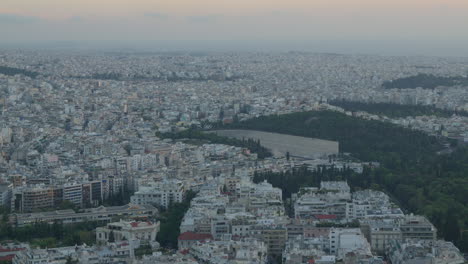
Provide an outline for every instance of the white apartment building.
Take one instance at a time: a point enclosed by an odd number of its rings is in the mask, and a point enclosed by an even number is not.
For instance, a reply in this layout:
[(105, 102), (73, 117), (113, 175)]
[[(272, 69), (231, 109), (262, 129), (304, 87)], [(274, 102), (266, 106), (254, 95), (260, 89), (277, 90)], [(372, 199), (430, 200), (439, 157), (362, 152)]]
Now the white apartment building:
[(186, 188), (183, 182), (175, 179), (171, 179), (169, 180), (165, 180), (158, 182), (152, 186), (141, 186), (137, 192), (131, 197), (131, 204), (144, 205), (149, 204), (163, 207), (168, 208), (171, 204), (176, 203), (182, 203), (185, 197)]
[(320, 189), (313, 187), (309, 188), (304, 188), (299, 191), (298, 196), (299, 196), (294, 205), (295, 218), (306, 219), (310, 219), (317, 218), (317, 216), (324, 215), (333, 216), (333, 219), (339, 220), (348, 218), (349, 214), (349, 209), (348, 204), (350, 200), (350, 192), (341, 192), (336, 190), (326, 189)]
[(367, 256), (372, 257), (371, 247), (367, 240), (364, 236), (359, 228), (332, 228), (329, 235), (330, 253), (335, 254), (338, 259), (343, 259), (347, 253), (352, 252), (357, 255), (362, 256)]
[(130, 240), (137, 240), (149, 242), (152, 242), (156, 240), (156, 236), (159, 231), (160, 227), (160, 223), (143, 222), (129, 221), (120, 220), (120, 222), (109, 223), (104, 227), (98, 227), (96, 230), (96, 241), (105, 243), (109, 241), (112, 232), (114, 237), (114, 241)]

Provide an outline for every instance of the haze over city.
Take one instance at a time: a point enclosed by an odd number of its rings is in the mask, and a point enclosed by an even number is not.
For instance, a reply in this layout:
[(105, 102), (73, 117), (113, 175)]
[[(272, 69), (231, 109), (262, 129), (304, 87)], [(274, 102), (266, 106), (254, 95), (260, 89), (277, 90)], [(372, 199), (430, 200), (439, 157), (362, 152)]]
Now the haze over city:
[(0, 6), (0, 45), (9, 47), (120, 48), (155, 50), (236, 50), (275, 51), (302, 50), (318, 52), (390, 54), (397, 55), (440, 55), (463, 56), (468, 54), (468, 2), (463, 0), (398, 0), (390, 1), (350, 0), (316, 0), (312, 1), (298, 0), (287, 1), (267, 0), (246, 1), (180, 0), (176, 1), (124, 0), (109, 1), (73, 0), (62, 1), (48, 0), (35, 1), (27, 0), (3, 0)]
[(125, 0), (0, 0), (0, 264), (156, 264), (468, 264), (468, 0)]

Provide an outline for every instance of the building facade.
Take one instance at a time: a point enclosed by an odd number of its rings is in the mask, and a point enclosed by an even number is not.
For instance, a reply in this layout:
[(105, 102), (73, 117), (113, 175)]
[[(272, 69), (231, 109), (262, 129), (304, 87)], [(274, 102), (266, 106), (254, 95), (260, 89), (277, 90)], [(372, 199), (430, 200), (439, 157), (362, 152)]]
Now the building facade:
[(96, 230), (96, 240), (101, 243), (110, 242), (129, 240), (139, 240), (143, 242), (152, 242), (156, 241), (156, 236), (159, 231), (160, 227), (160, 223), (158, 222), (153, 223), (149, 222), (127, 221), (121, 220), (118, 222), (110, 223), (103, 227), (98, 227)]

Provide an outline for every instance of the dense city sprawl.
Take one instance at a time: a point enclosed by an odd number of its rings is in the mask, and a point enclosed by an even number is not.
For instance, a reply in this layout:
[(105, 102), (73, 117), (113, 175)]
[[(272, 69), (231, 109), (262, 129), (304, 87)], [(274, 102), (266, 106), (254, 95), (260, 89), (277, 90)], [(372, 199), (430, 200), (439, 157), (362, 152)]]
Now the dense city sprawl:
[[(467, 219), (443, 220), (431, 224), (436, 211), (427, 216), (414, 214), (424, 205), (403, 202), (388, 188), (389, 182), (355, 184), (360, 176), (369, 178), (373, 169), (391, 167), (381, 159), (382, 151), (373, 156), (353, 151), (352, 139), (331, 134), (320, 141), (309, 138), (308, 131), (298, 129), (295, 138), (261, 134), (255, 138), (239, 136), (235, 139), (205, 134), (207, 129), (252, 128), (260, 117), (319, 111), (324, 116), (311, 116), (302, 123), (320, 126), (322, 117), (352, 118), (374, 122), (401, 134), (426, 135), (414, 142), (434, 141), (432, 145), (422, 146), (418, 151), (438, 151), (438, 156), (458, 152), (468, 140), (468, 89), (463, 82), (450, 82), (450, 86), (424, 87), (387, 87), (390, 80), (395, 85), (419, 74), (438, 76), (443, 80), (467, 78), (468, 58), (406, 57), (300, 53), (153, 53), (18, 51), (0, 51), (0, 189), (2, 218), (0, 222), (0, 259), (20, 263), (319, 263), (379, 264), (428, 263), (456, 264), (465, 262), (462, 251), (468, 249)], [(292, 175), (302, 180), (290, 188), (278, 176)], [(411, 105), (407, 115), (387, 111), (399, 105)], [(360, 102), (363, 108), (342, 102)], [(468, 215), (465, 208), (453, 215)], [(457, 202), (463, 203), (465, 197), (457, 197)]]

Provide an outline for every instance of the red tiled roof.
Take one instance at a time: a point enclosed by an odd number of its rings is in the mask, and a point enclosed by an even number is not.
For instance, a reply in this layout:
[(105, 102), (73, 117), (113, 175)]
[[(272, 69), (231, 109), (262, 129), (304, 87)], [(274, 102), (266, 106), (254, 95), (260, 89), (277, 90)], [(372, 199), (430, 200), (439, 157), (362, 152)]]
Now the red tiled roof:
[(12, 261), (13, 259), (16, 255), (15, 254), (11, 254), (9, 255), (5, 255), (7, 256), (0, 257), (0, 261)]
[(185, 250), (181, 250), (180, 253), (184, 255), (186, 255), (190, 252), (189, 249), (183, 249)]
[(0, 252), (12, 252), (25, 250), (25, 248), (4, 248), (0, 246)]
[(335, 215), (328, 215), (323, 214), (319, 215), (316, 215), (314, 216), (318, 219), (324, 220), (322, 219), (335, 219), (338, 217)]
[(154, 224), (149, 221), (139, 222), (141, 221), (134, 221), (136, 222), (132, 222), (129, 224), (133, 227), (137, 227), (141, 224), (148, 224), (146, 225), (150, 226)]
[(212, 235), (210, 234), (205, 234), (190, 232), (186, 232), (179, 235), (178, 240), (193, 240), (200, 241), (209, 239), (213, 239)]

